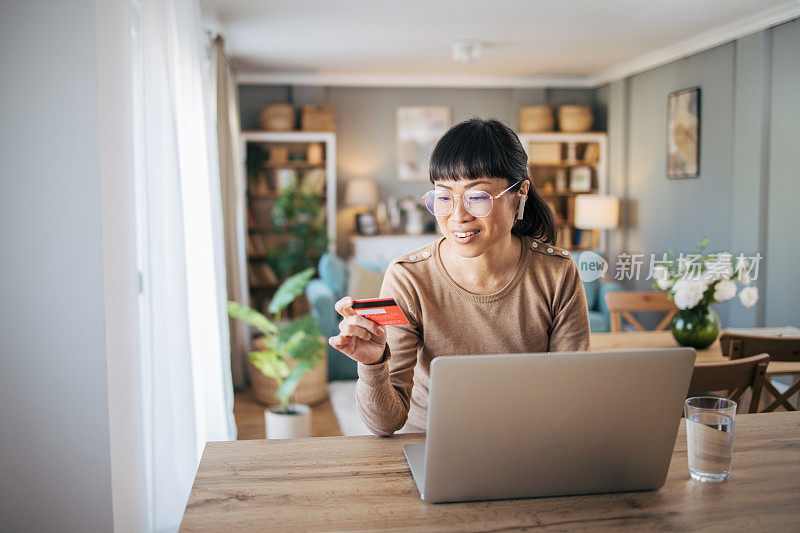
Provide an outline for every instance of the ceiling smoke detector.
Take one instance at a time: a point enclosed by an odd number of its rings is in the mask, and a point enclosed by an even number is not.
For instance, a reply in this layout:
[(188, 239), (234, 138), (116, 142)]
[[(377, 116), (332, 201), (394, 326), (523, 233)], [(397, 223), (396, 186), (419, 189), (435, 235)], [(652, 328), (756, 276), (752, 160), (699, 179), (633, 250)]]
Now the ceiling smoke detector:
[(463, 64), (468, 64), (476, 61), (481, 58), (482, 45), (480, 42), (473, 40), (464, 40), (460, 41), (452, 42), (452, 59)]

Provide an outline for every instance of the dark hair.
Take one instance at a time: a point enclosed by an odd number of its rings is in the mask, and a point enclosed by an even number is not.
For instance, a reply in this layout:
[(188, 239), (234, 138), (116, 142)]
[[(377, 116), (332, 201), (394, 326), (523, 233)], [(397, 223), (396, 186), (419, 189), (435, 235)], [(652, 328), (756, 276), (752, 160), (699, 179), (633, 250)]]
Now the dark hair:
[[(430, 182), (445, 181), (472, 180), (483, 177), (502, 178), (511, 183), (518, 182), (512, 191), (516, 192), (522, 184), (522, 180), (528, 179), (527, 155), (515, 133), (509, 128), (495, 119), (483, 120), (476, 117), (452, 126), (437, 143), (432, 153), (430, 167)], [(528, 236), (554, 245), (556, 237), (556, 225), (551, 210), (534, 188), (531, 179), (531, 185), (529, 190), (522, 220), (517, 220), (511, 230), (512, 234), (519, 236)]]

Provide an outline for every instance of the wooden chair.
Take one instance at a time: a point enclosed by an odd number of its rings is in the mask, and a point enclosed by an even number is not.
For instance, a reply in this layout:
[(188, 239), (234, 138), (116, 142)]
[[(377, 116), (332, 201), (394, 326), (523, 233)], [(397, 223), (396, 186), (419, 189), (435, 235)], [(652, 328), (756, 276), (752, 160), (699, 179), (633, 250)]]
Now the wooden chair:
[(667, 329), (678, 308), (668, 297), (667, 292), (655, 291), (612, 291), (605, 294), (606, 303), (610, 313), (611, 321), (611, 332), (622, 332), (622, 316), (638, 331), (647, 331), (631, 313), (637, 311), (666, 311), (666, 315), (656, 327), (655, 330)]
[[(720, 337), (720, 343), (723, 355), (734, 360), (760, 353), (768, 353), (772, 362), (800, 362), (800, 338), (796, 337), (763, 336), (739, 334), (723, 331)], [(764, 390), (775, 400), (764, 408), (762, 412), (770, 412), (781, 406), (790, 411), (797, 411), (797, 407), (789, 403), (789, 398), (800, 391), (800, 381), (797, 381), (782, 393), (767, 379), (764, 383)]]
[(728, 361), (701, 363), (695, 363), (694, 369), (689, 388), (689, 394), (723, 390), (727, 390), (729, 399), (737, 401), (749, 387), (752, 391), (747, 413), (757, 412), (763, 385), (767, 382), (764, 378), (770, 358), (769, 354), (761, 354), (745, 358)]

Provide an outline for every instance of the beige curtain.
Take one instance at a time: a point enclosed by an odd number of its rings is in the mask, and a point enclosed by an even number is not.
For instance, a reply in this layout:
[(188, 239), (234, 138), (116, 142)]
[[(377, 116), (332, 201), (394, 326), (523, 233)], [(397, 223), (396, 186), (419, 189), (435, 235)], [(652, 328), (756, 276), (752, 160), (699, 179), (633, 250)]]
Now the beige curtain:
[[(246, 274), (245, 237), (245, 179), (243, 170), (241, 153), (238, 96), (231, 66), (225, 54), (224, 39), (220, 35), (215, 39), (214, 48), (217, 72), (217, 132), (219, 151), (219, 161), (224, 227), (224, 233), (228, 299), (249, 306)], [(243, 321), (229, 319), (231, 352), (231, 365), (233, 384), (235, 388), (244, 388), (247, 384), (247, 355), (250, 349), (249, 328)]]

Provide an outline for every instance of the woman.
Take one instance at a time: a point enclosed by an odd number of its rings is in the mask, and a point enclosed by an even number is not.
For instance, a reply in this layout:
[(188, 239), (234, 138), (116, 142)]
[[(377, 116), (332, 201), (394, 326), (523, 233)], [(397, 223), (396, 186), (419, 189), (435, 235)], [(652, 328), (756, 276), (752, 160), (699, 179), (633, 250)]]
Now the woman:
[(394, 298), (409, 320), (407, 325), (382, 327), (354, 313), (350, 296), (342, 299), (334, 306), (344, 318), (340, 323), (340, 334), (328, 340), (332, 346), (358, 362), (357, 407), (368, 429), (378, 435), (426, 430), (430, 361), (437, 356), (475, 354), (524, 353), (589, 350), (588, 311), (584, 291), (575, 262), (567, 252), (553, 246), (556, 231), (552, 213), (527, 179), (527, 156), (515, 133), (497, 120), (472, 119), (452, 127), (438, 142), (431, 157), (430, 178), (435, 188), (424, 196), (426, 206), (435, 215), (443, 237), (420, 249), (397, 258), (388, 267), (380, 294), (381, 298)]

